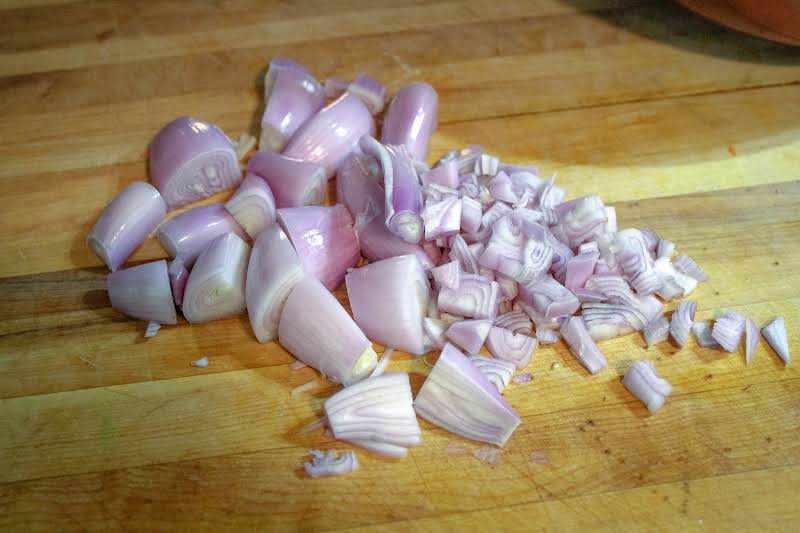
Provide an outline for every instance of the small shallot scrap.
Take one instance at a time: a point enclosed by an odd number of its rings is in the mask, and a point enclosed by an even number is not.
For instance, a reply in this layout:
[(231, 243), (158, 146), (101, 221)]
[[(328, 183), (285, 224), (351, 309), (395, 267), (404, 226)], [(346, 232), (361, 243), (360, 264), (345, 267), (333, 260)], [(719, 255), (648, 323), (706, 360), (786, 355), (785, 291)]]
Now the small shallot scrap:
[(317, 386), (317, 382), (315, 379), (303, 384), (296, 387), (291, 390), (291, 395), (293, 396), (314, 388)]
[(542, 450), (533, 451), (529, 454), (529, 458), (532, 463), (539, 464), (548, 464), (548, 459), (546, 453)]
[(150, 321), (148, 324), (144, 336), (146, 338), (154, 337), (160, 329), (161, 325), (159, 323)]
[(191, 362), (191, 366), (200, 368), (204, 368), (208, 366), (209, 365), (209, 361), (207, 357), (202, 357), (202, 358), (195, 360)]
[(291, 370), (295, 371), (307, 367), (307, 365), (301, 361), (300, 360), (296, 360), (289, 365)]
[(343, 475), (353, 472), (359, 468), (359, 464), (355, 452), (351, 451), (344, 451), (340, 455), (334, 450), (330, 450), (326, 452), (314, 449), (309, 451), (312, 456), (312, 463), (306, 462), (304, 464), (305, 470), (310, 477), (315, 478), (327, 477)]
[(450, 441), (448, 445), (444, 450), (445, 455), (457, 456), (467, 454), (468, 450), (462, 442), (456, 441)]
[(529, 382), (533, 379), (533, 375), (530, 373), (523, 373), (513, 377), (512, 380), (515, 384), (523, 384)]
[(499, 464), (501, 459), (501, 449), (493, 447), (481, 447), (476, 449), (473, 453), (474, 457), (483, 462), (492, 466), (495, 466)]

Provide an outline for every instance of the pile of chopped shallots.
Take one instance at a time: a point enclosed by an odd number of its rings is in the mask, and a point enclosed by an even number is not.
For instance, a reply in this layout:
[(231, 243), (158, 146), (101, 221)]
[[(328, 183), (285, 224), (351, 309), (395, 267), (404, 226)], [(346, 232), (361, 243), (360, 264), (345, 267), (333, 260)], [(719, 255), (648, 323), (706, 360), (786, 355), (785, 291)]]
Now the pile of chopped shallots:
[[(86, 241), (109, 268), (108, 290), (112, 306), (121, 313), (149, 322), (146, 335), (154, 336), (162, 324), (177, 324), (176, 306), (192, 324), (248, 313), (255, 337), (261, 344), (276, 340), (302, 363), (344, 387), (325, 402), (323, 420), (336, 438), (378, 454), (399, 457), (423, 441), (417, 416), (462, 437), (503, 447), (521, 421), (501, 394), (508, 384), (530, 381), (530, 373), (513, 374), (529, 366), (538, 345), (565, 341), (574, 357), (593, 375), (604, 370), (608, 362), (596, 342), (640, 331), (650, 346), (671, 339), (682, 348), (692, 331), (699, 344), (736, 352), (744, 335), (748, 363), (762, 334), (787, 365), (790, 357), (783, 317), (776, 318), (760, 330), (750, 318), (728, 310), (712, 323), (695, 320), (696, 301), (681, 300), (670, 319), (663, 315), (664, 302), (686, 297), (708, 276), (687, 254), (674, 258), (676, 245), (646, 228), (618, 229), (615, 210), (593, 194), (567, 199), (567, 192), (529, 166), (505, 163), (477, 144), (444, 154), (431, 168), (427, 164), (429, 140), (437, 125), (438, 95), (428, 83), (412, 83), (400, 88), (385, 110), (386, 88), (363, 74), (350, 83), (330, 78), (322, 86), (302, 65), (285, 58), (273, 58), (265, 78), (265, 106), (257, 152), (254, 139), (246, 134), (235, 144), (215, 125), (190, 117), (175, 118), (159, 131), (149, 147), (150, 182), (133, 182), (106, 207)], [(672, 388), (648, 360), (639, 360), (626, 371), (622, 384), (653, 413), (662, 407)], [(406, 372), (384, 372), (394, 349), (418, 356), (437, 350), (442, 352), (415, 398)], [(314, 477), (347, 473), (359, 466), (355, 453), (315, 452), (305, 470)], [(160, 242), (171, 258), (119, 269), (155, 228)], [(164, 222), (167, 211), (237, 186), (228, 202), (194, 207)], [(330, 292), (345, 282), (353, 317)], [(336, 178), (336, 205), (324, 205), (328, 180)], [(388, 347), (379, 362), (372, 342)], [(209, 363), (205, 357), (192, 363), (201, 368)], [(492, 357), (478, 354), (484, 345)]]

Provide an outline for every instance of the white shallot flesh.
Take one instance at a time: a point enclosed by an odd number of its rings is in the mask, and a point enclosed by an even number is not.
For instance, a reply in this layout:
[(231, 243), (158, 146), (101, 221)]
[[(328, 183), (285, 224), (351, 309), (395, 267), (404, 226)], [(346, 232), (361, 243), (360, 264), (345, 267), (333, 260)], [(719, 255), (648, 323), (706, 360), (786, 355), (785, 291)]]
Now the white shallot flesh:
[(469, 356), (469, 359), (477, 369), (482, 372), (489, 382), (494, 385), (499, 393), (502, 393), (512, 379), (513, 374), (517, 366), (510, 362), (495, 358), (486, 357), (482, 355), (476, 354)]
[(761, 333), (776, 353), (784, 362), (787, 367), (790, 363), (790, 353), (788, 339), (784, 321), (784, 317), (780, 316), (773, 319), (761, 329)]
[(754, 356), (756, 348), (760, 342), (761, 334), (759, 328), (751, 318), (747, 318), (745, 325), (746, 341), (745, 339), (746, 353), (746, 363), (749, 364)]
[(525, 369), (530, 363), (534, 352), (538, 346), (538, 342), (536, 338), (520, 333), (515, 333), (508, 329), (492, 326), (486, 338), (486, 345), (491, 354), (496, 358), (514, 363), (518, 369)]
[(680, 302), (677, 308), (673, 313), (670, 324), (670, 335), (678, 346), (679, 348), (683, 348), (688, 338), (690, 329), (693, 323), (697, 306), (695, 301), (685, 300)]
[(667, 396), (671, 394), (672, 390), (672, 386), (658, 374), (652, 362), (645, 360), (641, 360), (632, 364), (625, 373), (622, 383), (629, 391), (647, 407), (651, 414), (655, 413), (664, 405)]
[(719, 347), (719, 345), (712, 335), (712, 325), (710, 321), (698, 321), (691, 324), (691, 331), (695, 338), (699, 346), (708, 348)]
[(305, 277), (294, 284), (283, 307), (278, 328), (278, 339), (283, 346), (298, 359), (321, 372), (333, 382), (349, 385), (367, 377), (372, 371), (377, 363), (377, 356), (371, 343), (335, 297), (318, 281), (311, 277)]
[(449, 431), (470, 439), (502, 446), (506, 443), (520, 423), (520, 418), (500, 394), (495, 387), (473, 363), (451, 344), (446, 344), (432, 371), (428, 376), (414, 401), (414, 408), (419, 416)]
[(359, 444), (365, 442), (381, 443), (404, 448), (418, 446), (422, 441), (421, 431), (412, 403), (412, 395), (408, 373), (395, 372), (368, 378), (341, 390), (325, 401), (324, 407), (329, 426), (335, 438)]
[(642, 331), (647, 345), (649, 347), (662, 342), (666, 341), (669, 335), (670, 321), (665, 316), (661, 316), (646, 325)]
[(571, 352), (580, 363), (592, 374), (596, 374), (606, 367), (608, 363), (605, 357), (599, 349), (593, 339), (590, 337), (582, 318), (578, 316), (572, 316), (561, 326), (561, 333), (564, 339), (567, 343)]
[(732, 352), (736, 351), (744, 333), (745, 327), (745, 317), (734, 311), (726, 311), (724, 314), (715, 320), (712, 330), (712, 336), (725, 351)]
[(492, 321), (484, 319), (474, 319), (457, 322), (449, 327), (446, 333), (447, 339), (460, 347), (469, 354), (477, 354), (484, 343), (492, 327)]

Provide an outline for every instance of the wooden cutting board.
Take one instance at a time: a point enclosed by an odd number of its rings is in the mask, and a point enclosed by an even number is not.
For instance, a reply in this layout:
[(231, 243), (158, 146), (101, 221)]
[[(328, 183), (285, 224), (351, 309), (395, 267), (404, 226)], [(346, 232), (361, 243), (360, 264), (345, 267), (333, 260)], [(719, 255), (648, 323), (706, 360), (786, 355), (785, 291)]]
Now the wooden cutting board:
[[(260, 1), (95, 3), (69, 0), (2, 0), (0, 15), (0, 290), (0, 528), (23, 530), (333, 529), (368, 527), (387, 530), (586, 529), (794, 529), (800, 516), (800, 375), (762, 343), (749, 367), (741, 350), (732, 354), (697, 347), (693, 340), (681, 351), (666, 343), (647, 350), (638, 334), (602, 343), (610, 368), (590, 377), (561, 345), (539, 348), (530, 369), (534, 381), (509, 387), (505, 395), (524, 420), (493, 467), (472, 457), (477, 446), (422, 421), (424, 444), (403, 460), (388, 460), (360, 451), (361, 470), (344, 478), (311, 481), (301, 469), (310, 447), (348, 449), (320, 431), (298, 432), (319, 415), (322, 401), (336, 390), (309, 369), (291, 371), (292, 358), (277, 344), (258, 345), (244, 317), (192, 327), (183, 322), (144, 340), (144, 325), (111, 311), (104, 288), (105, 270), (84, 244), (84, 237), (105, 204), (129, 182), (146, 178), (145, 149), (163, 123), (183, 113), (214, 121), (235, 137), (257, 124), (261, 77), (270, 56), (285, 54), (307, 65), (320, 78), (370, 73), (394, 91), (405, 82), (424, 78), (441, 94), (440, 126), (432, 142), (432, 155), (477, 142), (506, 161), (536, 163), (574, 196), (595, 192), (617, 208), (621, 226), (651, 227), (696, 259), (711, 276), (694, 294), (702, 320), (727, 307), (751, 315), (759, 325), (784, 314), (796, 358), (800, 317), (800, 51), (716, 27), (669, 3), (617, 0), (512, 0), (508, 2), (409, 0), (381, 3), (344, 0), (266, 4)], [(653, 417), (619, 383), (632, 360), (651, 359), (675, 388), (665, 407)], [(402, 356), (390, 368), (410, 370), (415, 389), (429, 370), (425, 363)], [(153, 238), (132, 256), (131, 264), (166, 256)], [(314, 378), (320, 386), (292, 397), (291, 389)], [(203, 355), (211, 361), (205, 370), (188, 364)]]

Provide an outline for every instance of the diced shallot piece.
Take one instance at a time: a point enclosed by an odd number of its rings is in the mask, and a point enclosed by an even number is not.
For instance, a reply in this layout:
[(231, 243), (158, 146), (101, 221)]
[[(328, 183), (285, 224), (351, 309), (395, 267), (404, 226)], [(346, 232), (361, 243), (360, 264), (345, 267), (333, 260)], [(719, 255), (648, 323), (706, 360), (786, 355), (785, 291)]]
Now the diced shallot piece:
[(695, 279), (700, 282), (707, 281), (708, 275), (686, 254), (680, 256), (673, 261), (673, 266), (679, 271)]
[(670, 335), (678, 346), (678, 347), (683, 348), (688, 338), (690, 329), (693, 323), (697, 306), (696, 302), (688, 300), (684, 300), (679, 303), (671, 318), (670, 325)]
[(458, 261), (450, 261), (450, 262), (431, 269), (430, 272), (438, 287), (445, 287), (457, 291), (460, 285), (461, 271), (460, 265)]
[(425, 83), (412, 83), (402, 87), (392, 100), (384, 117), (382, 130), (381, 142), (385, 144), (406, 146), (415, 160), (423, 161), (427, 160), (429, 140), (437, 125), (438, 101), (438, 96), (434, 88)]
[(423, 328), (425, 332), (426, 339), (429, 344), (426, 348), (428, 348), (428, 351), (435, 349), (441, 349), (446, 342), (446, 331), (450, 325), (446, 321), (429, 317), (426, 317), (423, 321)]
[(257, 175), (267, 183), (274, 197), (274, 203), (277, 208), (294, 207), (323, 204), (327, 190), (327, 180), (324, 167), (313, 162), (296, 159), (275, 152), (263, 151), (258, 151), (248, 161), (247, 172)]
[(503, 328), (511, 331), (514, 333), (521, 333), (530, 336), (533, 330), (532, 324), (528, 316), (524, 312), (518, 311), (510, 311), (498, 316), (495, 320), (493, 325), (499, 328)]
[(433, 183), (455, 189), (459, 186), (459, 177), (457, 165), (455, 161), (449, 161), (436, 166), (420, 175), (422, 185), (426, 187)]
[(575, 357), (591, 374), (596, 374), (607, 366), (607, 360), (589, 335), (582, 318), (578, 316), (572, 316), (561, 326), (561, 334)]
[(295, 248), (305, 271), (321, 281), (330, 291), (341, 285), (348, 268), (354, 267), (360, 256), (360, 248), (354, 231), (352, 218), (348, 210), (341, 203), (333, 206), (309, 206), (279, 209), (277, 219), (279, 223)]
[(520, 286), (520, 299), (532, 307), (545, 318), (574, 314), (581, 304), (575, 295), (549, 275), (545, 275), (532, 283)]
[(566, 268), (565, 285), (567, 289), (574, 291), (575, 289), (584, 287), (587, 280), (592, 276), (596, 264), (599, 258), (599, 253), (596, 248), (592, 250), (583, 251), (567, 261)]
[(384, 109), (386, 97), (386, 88), (378, 81), (368, 76), (361, 74), (352, 81), (346, 89), (349, 93), (353, 94), (361, 99), (373, 115), (381, 113)]
[(253, 240), (257, 237), (265, 227), (274, 223), (276, 214), (275, 201), (269, 186), (262, 178), (253, 174), (247, 174), (237, 190), (226, 203), (225, 207), (239, 224)]
[(562, 242), (566, 244), (571, 248), (577, 248), (581, 243), (592, 240), (604, 230), (604, 225), (607, 219), (603, 203), (598, 195), (590, 195), (559, 204), (555, 209), (559, 221), (552, 228), (554, 235)]
[(761, 329), (761, 333), (776, 353), (784, 362), (787, 367), (790, 363), (790, 353), (788, 339), (784, 321), (784, 317), (780, 316), (772, 320)]
[(535, 337), (513, 332), (507, 329), (492, 326), (486, 339), (486, 345), (492, 355), (497, 358), (514, 363), (518, 369), (525, 369), (530, 363), (534, 352), (537, 348), (538, 342)]
[(283, 307), (294, 285), (305, 276), (300, 260), (288, 237), (277, 224), (265, 229), (256, 240), (251, 253), (247, 271), (245, 291), (246, 305), (252, 329), (258, 341), (263, 343), (277, 339), (280, 318)]
[(185, 290), (185, 286), (189, 276), (189, 272), (184, 265), (181, 258), (177, 258), (168, 263), (168, 271), (169, 279), (175, 305), (179, 306), (182, 305)]
[(503, 446), (520, 423), (520, 418), (500, 394), (497, 389), (472, 362), (451, 344), (446, 344), (438, 360), (422, 386), (414, 401), (414, 408), (418, 415), (432, 423), (466, 438)]
[(242, 179), (234, 143), (217, 127), (207, 122), (189, 117), (181, 117), (172, 121), (162, 128), (152, 140), (149, 151), (149, 167), (151, 180), (171, 209), (178, 207), (233, 187)]
[(418, 446), (422, 440), (421, 432), (413, 406), (412, 394), (408, 374), (404, 372), (394, 372), (362, 380), (341, 390), (325, 401), (324, 407), (328, 423), (335, 438), (352, 442), (362, 446), (366, 442), (379, 443), (402, 447)]
[(551, 344), (555, 343), (559, 341), (561, 337), (558, 331), (550, 329), (538, 329), (536, 332), (536, 337), (539, 344), (544, 345)]
[[(518, 202), (519, 198), (515, 191), (510, 177), (505, 172), (500, 171), (488, 182), (487, 187), (492, 197), (501, 201), (512, 204)], [(476, 162), (476, 168), (479, 166), (480, 158)]]
[(447, 339), (456, 344), (470, 354), (477, 354), (483, 345), (492, 327), (492, 321), (485, 319), (473, 319), (454, 323), (448, 329), (446, 333)]
[(617, 233), (613, 242), (616, 255), (623, 270), (637, 294), (646, 295), (652, 294), (661, 288), (663, 283), (659, 274), (655, 269), (653, 260), (647, 247), (647, 242), (643, 233), (635, 228), (629, 228)]
[(356, 382), (369, 375), (377, 363), (377, 356), (370, 342), (336, 298), (318, 281), (311, 277), (305, 277), (294, 285), (283, 308), (278, 329), (279, 343), (298, 359), (321, 372), (332, 381), (348, 385)]
[(663, 285), (661, 290), (659, 290), (659, 295), (665, 296), (661, 294), (667, 284), (672, 284), (677, 285), (680, 289), (679, 296), (688, 296), (696, 287), (698, 283), (697, 280), (675, 269), (673, 265), (666, 256), (658, 259), (654, 263), (654, 270), (661, 276), (661, 280)]
[(475, 367), (483, 373), (487, 380), (495, 386), (500, 394), (507, 387), (511, 380), (516, 367), (513, 363), (499, 359), (491, 358), (476, 354), (469, 356), (469, 360), (473, 363)]
[(658, 245), (656, 255), (657, 259), (665, 258), (670, 259), (674, 253), (676, 247), (674, 242), (664, 239), (660, 239)]
[(359, 98), (349, 93), (343, 95), (310, 118), (291, 138), (283, 151), (283, 155), (295, 159), (312, 162), (323, 167), (327, 178), (331, 178), (348, 155), (358, 148), (358, 140), (365, 135), (373, 135), (375, 130), (374, 120), (368, 109)]
[(672, 386), (658, 374), (652, 362), (645, 360), (641, 360), (632, 364), (625, 373), (622, 383), (629, 391), (647, 407), (651, 414), (655, 413), (664, 405), (667, 396), (671, 394), (672, 390)]
[(712, 325), (710, 321), (699, 321), (691, 323), (691, 331), (700, 347), (719, 347), (719, 345), (712, 335)]
[(190, 323), (200, 323), (234, 316), (245, 311), (245, 281), (250, 249), (249, 245), (233, 232), (219, 237), (209, 245), (198, 258), (187, 280), (182, 307), (183, 314)]
[(192, 208), (164, 223), (158, 228), (157, 235), (159, 241), (171, 258), (180, 257), (187, 269), (191, 268), (197, 258), (215, 239), (230, 232), (234, 232), (244, 240), (249, 238), (247, 234), (236, 221), (230, 213), (222, 204), (209, 204)]
[(310, 451), (312, 458), (312, 463), (304, 462), (304, 468), (307, 474), (313, 478), (317, 478), (344, 475), (355, 471), (360, 467), (355, 452), (351, 451), (344, 451), (339, 456), (335, 450), (331, 450), (324, 452), (315, 449)]
[(474, 233), (478, 231), (480, 227), (482, 219), (482, 211), (481, 204), (477, 201), (467, 196), (461, 198), (462, 205), (461, 214), (461, 229), (467, 233)]
[(462, 273), (459, 288), (456, 290), (445, 287), (441, 287), (438, 298), (438, 306), (440, 310), (462, 316), (477, 318), (488, 318), (493, 319), (497, 313), (499, 287), (497, 283), (482, 276)]
[(712, 336), (723, 349), (729, 352), (733, 352), (737, 350), (745, 330), (745, 317), (734, 311), (728, 311), (715, 320), (712, 332)]
[(112, 272), (116, 271), (126, 260), (147, 238), (163, 219), (166, 214), (167, 206), (157, 189), (145, 182), (137, 181), (130, 184), (106, 206), (87, 237), (87, 244)]
[(752, 319), (748, 318), (745, 323), (746, 341), (746, 363), (749, 364), (752, 359), (761, 337), (760, 330)]
[(421, 216), (424, 224), (424, 234), (426, 240), (433, 240), (439, 237), (452, 235), (458, 232), (461, 226), (462, 201), (457, 197), (450, 197), (426, 206), (422, 212)]
[(370, 339), (385, 346), (398, 349), (416, 355), (422, 355), (425, 351), (423, 320), (427, 310), (430, 292), (427, 277), (418, 258), (412, 255), (405, 255), (382, 260), (351, 271), (346, 276), (347, 293), (355, 322)]
[(107, 289), (112, 308), (130, 317), (161, 324), (175, 324), (177, 320), (175, 306), (169, 281), (167, 262), (163, 259), (112, 272), (107, 277)]
[(259, 150), (281, 151), (295, 132), (323, 107), (325, 98), (325, 92), (322, 87), (303, 65), (283, 57), (273, 57), (264, 78), (264, 113), (261, 120), (261, 134), (259, 142)]
[(665, 316), (661, 316), (646, 325), (642, 331), (648, 347), (649, 347), (667, 340), (670, 328), (670, 321)]

